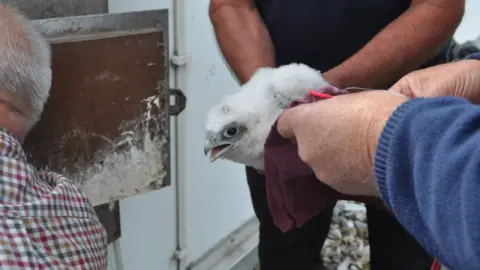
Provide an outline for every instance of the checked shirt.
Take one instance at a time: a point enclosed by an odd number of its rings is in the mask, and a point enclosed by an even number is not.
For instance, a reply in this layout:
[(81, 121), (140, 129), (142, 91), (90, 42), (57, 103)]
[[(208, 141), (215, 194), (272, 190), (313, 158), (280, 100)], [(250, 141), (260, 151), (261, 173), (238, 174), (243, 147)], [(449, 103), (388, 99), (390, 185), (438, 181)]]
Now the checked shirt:
[(25, 153), (20, 144), (9, 132), (0, 127), (0, 269), (107, 269), (107, 235), (94, 210), (84, 193), (63, 176), (52, 172), (40, 172), (27, 162)]

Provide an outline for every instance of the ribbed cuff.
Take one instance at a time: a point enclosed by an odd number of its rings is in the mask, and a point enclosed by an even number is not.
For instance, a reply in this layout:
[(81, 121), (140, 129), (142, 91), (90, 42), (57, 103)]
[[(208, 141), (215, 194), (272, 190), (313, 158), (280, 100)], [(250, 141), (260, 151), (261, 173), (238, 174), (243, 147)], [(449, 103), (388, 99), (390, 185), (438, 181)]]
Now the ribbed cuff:
[(388, 187), (387, 178), (388, 168), (391, 158), (390, 151), (389, 152), (391, 141), (396, 132), (397, 127), (399, 122), (401, 122), (403, 118), (410, 110), (414, 103), (421, 102), (422, 98), (416, 98), (408, 101), (399, 106), (392, 114), (386, 124), (380, 136), (375, 154), (374, 161), (374, 170), (376, 181), (381, 197), (387, 206), (387, 207), (391, 208), (389, 201), (389, 191)]
[(465, 60), (472, 59), (480, 60), (480, 52), (476, 52), (478, 53), (474, 53), (469, 55), (464, 58)]

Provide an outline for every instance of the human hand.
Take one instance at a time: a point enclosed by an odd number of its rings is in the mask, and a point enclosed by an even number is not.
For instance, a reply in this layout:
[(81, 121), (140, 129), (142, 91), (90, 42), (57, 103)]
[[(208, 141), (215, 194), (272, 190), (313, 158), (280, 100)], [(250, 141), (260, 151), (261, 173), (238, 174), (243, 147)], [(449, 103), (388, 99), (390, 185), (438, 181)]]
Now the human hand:
[(401, 93), (410, 98), (417, 97), (427, 97), (450, 96), (454, 96), (467, 99), (474, 104), (480, 104), (480, 61), (476, 60), (463, 60), (457, 62), (440, 65), (412, 72), (406, 75), (390, 88), (390, 91)]
[(298, 153), (303, 162), (310, 166), (318, 179), (340, 192), (346, 194), (355, 195), (374, 196), (379, 195), (373, 175), (373, 158), (380, 135), (386, 122), (394, 110), (409, 98), (397, 93), (377, 90), (351, 94), (341, 95), (325, 100), (309, 104), (300, 105), (287, 110), (278, 119), (277, 128), (280, 135), (295, 140), (298, 145)]

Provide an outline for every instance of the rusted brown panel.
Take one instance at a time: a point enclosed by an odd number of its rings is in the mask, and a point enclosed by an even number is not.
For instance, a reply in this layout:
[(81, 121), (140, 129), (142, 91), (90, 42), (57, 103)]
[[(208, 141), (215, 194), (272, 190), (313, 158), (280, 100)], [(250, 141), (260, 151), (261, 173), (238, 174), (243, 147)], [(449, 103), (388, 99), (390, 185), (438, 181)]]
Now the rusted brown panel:
[(0, 3), (15, 7), (30, 19), (38, 19), (60, 17), (85, 15), (94, 14), (108, 13), (108, 0), (1, 0)]
[[(63, 173), (80, 184), (90, 181), (95, 173), (92, 168), (101, 174), (104, 159), (130, 151), (129, 144), (121, 142), (125, 133), (134, 133), (133, 143), (142, 146), (144, 134), (149, 133), (151, 137), (168, 137), (166, 121), (167, 117), (165, 105), (166, 90), (164, 86), (165, 75), (163, 31), (99, 39), (52, 44), (52, 57), (53, 79), (52, 92), (40, 121), (26, 139), (25, 146), (35, 166)], [(93, 204), (102, 203), (148, 191), (160, 187), (157, 183), (166, 184), (167, 173), (151, 173), (152, 186), (135, 188), (125, 194), (107, 194), (108, 198), (95, 198)], [(165, 154), (162, 160), (158, 160), (160, 170), (167, 168), (167, 149), (165, 144)], [(147, 104), (146, 100), (153, 97), (157, 98), (157, 107)], [(147, 164), (138, 164), (137, 170), (152, 170), (141, 166), (152, 166)], [(110, 164), (108, 169), (115, 173), (115, 164)], [(117, 184), (114, 182), (106, 184), (103, 188)], [(163, 176), (166, 179), (155, 179)], [(138, 179), (131, 179), (132, 183)], [(94, 192), (90, 190), (87, 194)]]
[[(84, 164), (91, 162), (94, 155), (101, 145), (105, 143), (105, 138), (114, 138), (120, 135), (120, 127), (127, 120), (133, 120), (143, 114), (142, 101), (150, 96), (160, 94), (164, 89), (159, 87), (165, 76), (163, 63), (164, 59), (162, 45), (162, 32), (157, 33), (66, 43), (52, 44), (53, 55), (52, 59), (53, 75), (52, 91), (40, 122), (30, 134), (25, 143), (26, 147), (31, 151), (35, 165), (43, 167), (47, 166), (56, 171), (66, 171), (72, 173)], [(42, 138), (41, 142), (32, 138)]]

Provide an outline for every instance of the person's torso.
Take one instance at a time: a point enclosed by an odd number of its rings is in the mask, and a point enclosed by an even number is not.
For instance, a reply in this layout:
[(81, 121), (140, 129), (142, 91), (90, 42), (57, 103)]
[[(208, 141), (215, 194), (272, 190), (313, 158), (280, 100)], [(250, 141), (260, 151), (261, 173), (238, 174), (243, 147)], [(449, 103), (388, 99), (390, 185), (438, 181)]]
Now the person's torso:
[(386, 26), (409, 8), (411, 0), (288, 0), (255, 0), (256, 4), (272, 38), (276, 53), (277, 66), (296, 62), (301, 62), (321, 71), (325, 71), (339, 64), (358, 51)]

